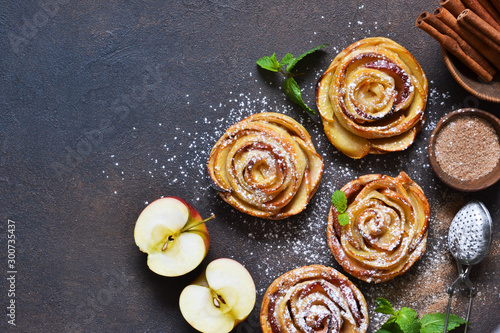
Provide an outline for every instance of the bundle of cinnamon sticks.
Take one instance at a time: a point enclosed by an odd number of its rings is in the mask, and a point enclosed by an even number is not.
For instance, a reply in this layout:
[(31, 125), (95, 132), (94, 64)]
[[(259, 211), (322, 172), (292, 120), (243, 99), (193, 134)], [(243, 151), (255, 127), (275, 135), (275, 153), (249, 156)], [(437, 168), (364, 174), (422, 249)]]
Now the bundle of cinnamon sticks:
[(440, 0), (440, 6), (432, 14), (425, 12), (419, 15), (416, 21), (416, 26), (426, 32), (435, 39), (447, 50), (456, 57), (485, 81), (489, 83), (500, 68), (500, 0)]

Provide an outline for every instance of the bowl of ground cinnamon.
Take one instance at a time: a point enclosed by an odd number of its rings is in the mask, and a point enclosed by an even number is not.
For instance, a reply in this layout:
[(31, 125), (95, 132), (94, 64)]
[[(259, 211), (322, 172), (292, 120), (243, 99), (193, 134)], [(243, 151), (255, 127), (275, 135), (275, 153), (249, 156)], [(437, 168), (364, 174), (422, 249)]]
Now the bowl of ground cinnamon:
[(466, 108), (451, 112), (442, 118), (437, 124), (431, 135), (429, 142), (429, 153), (430, 163), (436, 175), (449, 187), (462, 191), (478, 191), (486, 188), (496, 183), (500, 178), (500, 120), (488, 112), (470, 108)]

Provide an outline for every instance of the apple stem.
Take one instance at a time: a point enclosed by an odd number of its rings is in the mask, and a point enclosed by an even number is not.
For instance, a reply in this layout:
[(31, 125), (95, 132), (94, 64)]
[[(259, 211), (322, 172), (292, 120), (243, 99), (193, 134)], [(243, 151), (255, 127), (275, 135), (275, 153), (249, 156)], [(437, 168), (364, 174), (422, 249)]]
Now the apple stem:
[[(188, 228), (180, 230), (182, 231), (180, 232), (185, 232), (190, 230), (198, 226), (199, 225), (204, 223), (216, 217), (215, 216), (213, 213), (212, 216), (208, 217), (208, 218), (201, 221), (193, 225)], [(161, 249), (161, 251), (164, 251), (168, 249), (168, 246), (170, 242), (174, 241), (174, 237), (173, 235), (169, 235), (166, 240)]]
[(192, 229), (210, 220), (215, 218), (215, 214), (212, 214), (211, 216), (193, 225), (186, 229), (182, 229), (181, 232), (184, 232)]

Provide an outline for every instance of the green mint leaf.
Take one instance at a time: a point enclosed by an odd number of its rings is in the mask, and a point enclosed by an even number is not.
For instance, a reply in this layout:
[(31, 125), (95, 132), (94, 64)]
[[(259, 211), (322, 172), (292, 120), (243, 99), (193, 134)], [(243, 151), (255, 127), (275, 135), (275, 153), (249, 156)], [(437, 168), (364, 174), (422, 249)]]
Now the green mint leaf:
[[(421, 328), (420, 333), (442, 333), (444, 329), (444, 324), (446, 316), (444, 313), (436, 313), (432, 314), (428, 314), (424, 315), (420, 321), (422, 327)], [(449, 317), (447, 330), (448, 332), (453, 329), (458, 327), (461, 325), (467, 323), (464, 319), (456, 315), (450, 314)]]
[[(381, 328), (374, 333), (399, 333), (399, 332), (390, 328), (389, 329), (383, 328)], [(401, 333), (403, 333), (402, 330)], [(398, 328), (399, 330), (399, 327)]]
[(395, 312), (391, 304), (387, 299), (380, 297), (379, 296), (376, 300), (377, 307), (375, 310), (375, 312), (379, 312), (379, 313), (395, 315)]
[(297, 104), (303, 109), (314, 115), (316, 114), (316, 112), (308, 107), (304, 102), (302, 98), (300, 88), (294, 78), (290, 77), (289, 76), (284, 82), (283, 86), (285, 94), (294, 102)]
[(394, 320), (395, 320), (395, 317), (391, 317), (387, 322), (382, 325), (380, 329), (375, 332), (377, 333), (405, 333)]
[(419, 333), (420, 331), (421, 325), (419, 320), (418, 315), (414, 310), (406, 307), (402, 307), (399, 311), (396, 311), (396, 322), (403, 331), (405, 333)]
[[(379, 296), (376, 300), (377, 307), (374, 312), (377, 312), (391, 315), (389, 318), (376, 333), (442, 333), (444, 329), (444, 324), (446, 315), (442, 313), (426, 314), (419, 321), (418, 315), (415, 311), (409, 308), (405, 307), (398, 311), (394, 311), (393, 307), (389, 301)], [(447, 330), (448, 332), (467, 322), (460, 317), (459, 317), (450, 313)]]
[(270, 57), (266, 56), (261, 58), (256, 61), (257, 64), (264, 69), (275, 72), (278, 72), (281, 67), (279, 62), (277, 61), (275, 53)]
[(344, 226), (348, 224), (349, 224), (349, 214), (348, 216), (347, 212), (343, 212), (345, 213), (338, 214), (338, 221), (340, 225)]
[(306, 56), (318, 50), (319, 49), (329, 45), (330, 44), (324, 44), (305, 52), (296, 58), (295, 58), (287, 65), (286, 70), (289, 72), (294, 68), (296, 64)]
[(339, 213), (343, 213), (346, 211), (347, 207), (347, 198), (344, 192), (339, 190), (336, 190), (332, 195), (332, 203), (335, 207)]
[(279, 64), (280, 68), (285, 65), (287, 65), (292, 61), (295, 59), (292, 54), (288, 53), (282, 58), (282, 59)]

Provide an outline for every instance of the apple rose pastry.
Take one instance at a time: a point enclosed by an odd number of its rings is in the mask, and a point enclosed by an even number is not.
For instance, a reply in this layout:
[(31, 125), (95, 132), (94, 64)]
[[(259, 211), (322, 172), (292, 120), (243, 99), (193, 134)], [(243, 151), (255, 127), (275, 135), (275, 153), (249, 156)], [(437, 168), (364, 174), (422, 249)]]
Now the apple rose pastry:
[(290, 117), (277, 113), (261, 113), (249, 117), (230, 127), (218, 141), (212, 149), (208, 163), (208, 170), (211, 177), (219, 188), (219, 195), (228, 203), (237, 209), (253, 216), (270, 219), (282, 219), (300, 212), (305, 208), (308, 202), (318, 188), (323, 169), (323, 162), (321, 157), (317, 154), (310, 137), (306, 129)]
[(403, 150), (410, 146), (423, 124), (428, 87), (427, 79), (420, 65), (406, 49), (388, 38), (377, 37), (364, 39), (354, 43), (338, 54), (320, 79), (317, 86), (317, 106), (321, 115), (326, 135), (334, 146), (349, 157), (357, 159), (370, 154), (378, 154)]
[(368, 313), (365, 298), (359, 290), (347, 277), (330, 267), (319, 265), (312, 265), (295, 269), (282, 275), (271, 284), (265, 293), (260, 312), (260, 320), (263, 333), (300, 332), (324, 332), (361, 333), (366, 332), (368, 325)]
[(348, 273), (364, 281), (377, 283), (389, 280), (407, 271), (422, 255), (425, 251), (430, 210), (427, 200), (421, 188), (402, 171), (396, 178), (377, 174), (363, 176), (346, 184), (342, 189), (347, 198), (347, 212), (350, 222), (343, 226), (339, 222), (337, 209), (332, 205), (329, 215), (327, 231), (328, 244), (335, 258)]

